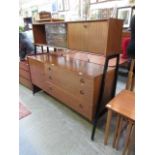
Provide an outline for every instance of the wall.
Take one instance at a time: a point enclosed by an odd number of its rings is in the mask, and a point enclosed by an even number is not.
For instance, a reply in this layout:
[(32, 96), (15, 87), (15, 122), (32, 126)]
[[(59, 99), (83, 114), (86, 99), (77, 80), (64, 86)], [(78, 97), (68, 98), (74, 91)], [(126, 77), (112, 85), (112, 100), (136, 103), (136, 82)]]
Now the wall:
[[(85, 14), (88, 10), (89, 11), (89, 15), (93, 10), (97, 9), (110, 8), (112, 7), (115, 8), (116, 11), (117, 7), (121, 7), (128, 6), (130, 0), (117, 0), (106, 2), (104, 2), (96, 4), (90, 4), (89, 7), (85, 6), (89, 0), (69, 0), (69, 10), (65, 11), (58, 12), (56, 15), (56, 17), (62, 17), (64, 16), (66, 21), (75, 20), (86, 19)], [(22, 10), (22, 12), (21, 16), (24, 17), (28, 17), (32, 16), (32, 11), (38, 10), (38, 12), (43, 11), (52, 11), (52, 0), (19, 0), (20, 5), (20, 10)]]

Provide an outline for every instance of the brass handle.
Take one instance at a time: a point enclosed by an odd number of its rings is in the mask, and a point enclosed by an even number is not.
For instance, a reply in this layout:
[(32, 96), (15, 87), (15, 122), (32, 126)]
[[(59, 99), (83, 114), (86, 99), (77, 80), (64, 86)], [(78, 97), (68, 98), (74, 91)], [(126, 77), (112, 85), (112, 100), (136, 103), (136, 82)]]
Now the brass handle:
[(81, 78), (80, 81), (83, 85), (85, 82), (85, 80)]
[(83, 95), (85, 94), (83, 90), (80, 90), (80, 94)]
[(84, 74), (81, 72), (78, 73), (80, 76)]

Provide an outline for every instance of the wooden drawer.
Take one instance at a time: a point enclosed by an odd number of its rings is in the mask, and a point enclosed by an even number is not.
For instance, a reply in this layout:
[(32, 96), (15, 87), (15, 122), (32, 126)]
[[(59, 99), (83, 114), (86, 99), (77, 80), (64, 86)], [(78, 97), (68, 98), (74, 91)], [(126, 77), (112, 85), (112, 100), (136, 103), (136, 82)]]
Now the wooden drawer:
[(19, 68), (21, 69), (29, 72), (30, 68), (29, 70), (29, 65), (27, 61), (20, 61), (19, 64)]
[(28, 80), (32, 80), (30, 78), (30, 72), (28, 71), (22, 70), (24, 69), (19, 69), (19, 75), (24, 78)]
[(19, 82), (25, 86), (30, 89), (32, 89), (32, 85), (31, 81), (26, 79), (22, 77), (19, 77)]
[(32, 61), (34, 60), (29, 59), (30, 67), (31, 77), (32, 83), (42, 89), (44, 88), (45, 84), (44, 85), (45, 80), (44, 65), (43, 63), (36, 61)]
[(91, 104), (93, 104), (93, 93), (94, 83), (93, 79), (88, 79), (82, 75), (81, 75), (77, 73), (66, 70), (56, 66), (46, 66), (46, 72), (45, 76), (46, 80), (64, 89), (72, 94), (73, 94), (79, 98), (83, 101), (86, 101), (90, 103)]
[(89, 103), (85, 102), (87, 101), (83, 102), (81, 101), (78, 96), (75, 96), (63, 89), (51, 83), (47, 82), (46, 84), (47, 86), (47, 90), (46, 88), (47, 93), (48, 93), (64, 103), (79, 113), (85, 117), (89, 120), (91, 121), (93, 116), (92, 110), (93, 112), (93, 107), (89, 105)]

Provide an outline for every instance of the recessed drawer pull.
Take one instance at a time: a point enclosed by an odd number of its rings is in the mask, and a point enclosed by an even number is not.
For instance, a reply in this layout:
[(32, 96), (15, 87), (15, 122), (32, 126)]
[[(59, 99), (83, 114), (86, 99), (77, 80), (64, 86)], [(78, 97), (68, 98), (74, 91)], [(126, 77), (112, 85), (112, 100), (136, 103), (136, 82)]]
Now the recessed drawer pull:
[(49, 79), (52, 80), (52, 78), (53, 77), (49, 76)]
[(86, 28), (89, 26), (85, 24), (83, 25), (85, 29)]
[(81, 78), (80, 81), (83, 85), (85, 82), (85, 80)]
[(49, 87), (49, 90), (52, 91), (52, 87)]
[(80, 90), (80, 94), (83, 95), (85, 94), (83, 90)]
[(83, 109), (83, 105), (81, 104), (79, 104), (79, 106), (82, 110)]
[(48, 70), (51, 71), (51, 68), (49, 66)]

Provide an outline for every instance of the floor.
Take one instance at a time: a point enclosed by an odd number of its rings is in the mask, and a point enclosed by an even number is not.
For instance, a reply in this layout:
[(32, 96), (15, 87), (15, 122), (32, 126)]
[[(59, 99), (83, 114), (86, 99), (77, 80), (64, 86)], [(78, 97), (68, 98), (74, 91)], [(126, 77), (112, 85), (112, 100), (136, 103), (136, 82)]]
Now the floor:
[[(90, 139), (92, 128), (92, 124), (76, 113), (64, 105), (60, 103), (56, 100), (41, 91), (32, 96), (32, 91), (21, 85), (19, 85), (19, 97), (20, 99), (32, 113), (28, 116), (19, 121), (20, 134), (19, 132), (20, 144), (19, 143), (20, 151), (19, 149), (20, 155), (118, 155), (122, 154), (122, 147), (124, 143), (123, 138), (120, 141), (120, 147), (118, 151), (112, 148), (113, 133), (115, 120), (113, 120), (112, 125), (112, 129), (110, 133), (110, 137), (108, 145), (105, 146), (103, 143), (105, 122), (106, 122), (106, 114), (99, 123), (97, 130), (96, 129), (95, 141), (91, 141)], [(126, 77), (119, 77), (117, 87), (117, 93), (125, 87)]]

